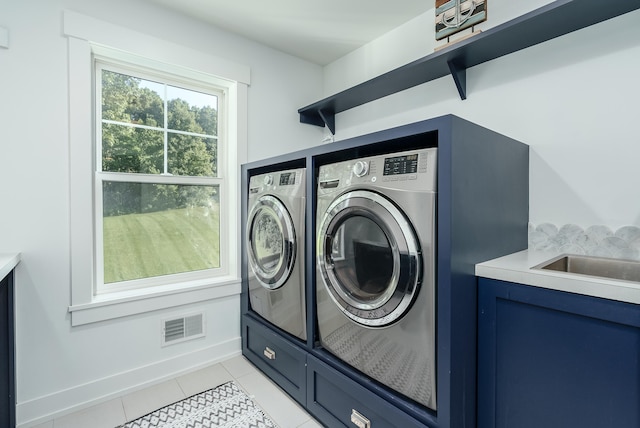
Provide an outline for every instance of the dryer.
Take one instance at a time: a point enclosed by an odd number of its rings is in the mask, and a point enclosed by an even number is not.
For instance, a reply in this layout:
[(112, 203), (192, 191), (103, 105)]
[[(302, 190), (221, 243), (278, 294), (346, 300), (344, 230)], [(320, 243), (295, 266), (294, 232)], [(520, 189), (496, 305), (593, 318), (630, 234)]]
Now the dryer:
[(248, 266), (248, 278), (249, 298), (251, 309), (272, 324), (302, 340), (306, 340), (305, 272), (304, 267), (305, 199), (305, 168), (300, 168), (252, 176), (249, 182), (248, 209), (246, 243)]
[(436, 179), (437, 149), (431, 148), (362, 158), (319, 166), (318, 178), (316, 230), (316, 273), (317, 315), (319, 338), (323, 347), (341, 360), (384, 385), (429, 408), (436, 410), (435, 296), (436, 278)]

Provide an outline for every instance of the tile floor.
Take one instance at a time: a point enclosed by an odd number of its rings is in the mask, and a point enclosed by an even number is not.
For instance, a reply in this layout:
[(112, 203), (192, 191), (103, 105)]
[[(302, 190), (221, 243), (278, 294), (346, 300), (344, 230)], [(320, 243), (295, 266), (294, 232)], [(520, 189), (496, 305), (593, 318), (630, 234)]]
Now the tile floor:
[(164, 382), (149, 388), (126, 395), (81, 411), (34, 426), (33, 428), (113, 428), (151, 412), (157, 409), (203, 391), (210, 389), (233, 379), (280, 428), (318, 428), (323, 426), (317, 422), (300, 406), (241, 355), (205, 368)]

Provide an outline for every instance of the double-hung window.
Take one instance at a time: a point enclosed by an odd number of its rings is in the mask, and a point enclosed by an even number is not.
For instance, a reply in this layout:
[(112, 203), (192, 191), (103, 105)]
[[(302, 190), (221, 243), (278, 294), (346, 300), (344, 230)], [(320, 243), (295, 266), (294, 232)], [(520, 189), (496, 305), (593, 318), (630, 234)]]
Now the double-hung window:
[(64, 31), (68, 42), (71, 297), (69, 312), (74, 326), (211, 300), (240, 296), (240, 164), (246, 161), (247, 139), (247, 106), (250, 69), (244, 65), (70, 11), (64, 11)]
[(224, 88), (121, 63), (112, 62), (96, 57), (95, 62), (95, 88), (96, 112), (94, 212), (95, 220), (96, 294), (128, 289), (160, 285), (219, 275), (225, 271), (224, 251), (221, 251), (221, 233), (226, 230), (225, 169), (225, 116), (226, 96)]

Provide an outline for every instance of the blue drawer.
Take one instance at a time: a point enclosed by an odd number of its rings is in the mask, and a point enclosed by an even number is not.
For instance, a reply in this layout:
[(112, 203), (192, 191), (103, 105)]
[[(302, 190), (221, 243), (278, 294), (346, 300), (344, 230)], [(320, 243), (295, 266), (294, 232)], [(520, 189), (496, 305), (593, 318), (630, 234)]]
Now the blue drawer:
[(418, 421), (391, 404), (388, 400), (372, 392), (353, 380), (310, 354), (307, 358), (307, 381), (308, 385), (307, 408), (320, 422), (329, 427), (396, 428), (400, 427), (407, 428), (424, 428), (428, 426)]
[(306, 406), (306, 352), (284, 337), (261, 322), (254, 319), (245, 314), (242, 318), (242, 327), (243, 331), (242, 338), (243, 355), (275, 382), (293, 398), (302, 405)]

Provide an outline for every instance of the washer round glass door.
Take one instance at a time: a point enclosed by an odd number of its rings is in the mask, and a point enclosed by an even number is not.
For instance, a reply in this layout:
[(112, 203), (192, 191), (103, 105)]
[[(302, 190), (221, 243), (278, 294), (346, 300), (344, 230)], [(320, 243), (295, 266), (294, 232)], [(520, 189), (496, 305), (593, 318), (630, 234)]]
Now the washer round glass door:
[(420, 285), (422, 260), (419, 243), (407, 218), (390, 200), (375, 192), (363, 190), (357, 190), (343, 194), (331, 203), (324, 215), (319, 228), (317, 247), (319, 271), (332, 299), (349, 318), (365, 326), (378, 327), (390, 324), (402, 317), (413, 301)]
[(295, 262), (296, 246), (295, 230), (290, 216), (286, 208), (280, 200), (270, 195), (263, 195), (255, 202), (249, 215), (247, 228), (249, 264), (257, 279), (263, 286), (269, 289), (276, 289), (283, 285), (290, 275)]

